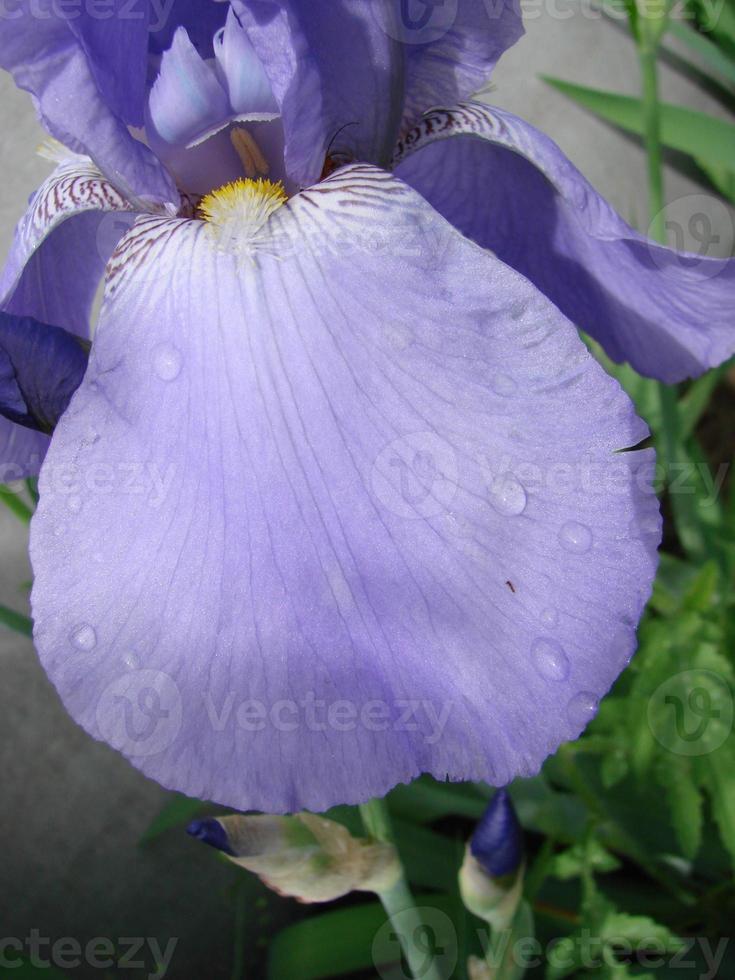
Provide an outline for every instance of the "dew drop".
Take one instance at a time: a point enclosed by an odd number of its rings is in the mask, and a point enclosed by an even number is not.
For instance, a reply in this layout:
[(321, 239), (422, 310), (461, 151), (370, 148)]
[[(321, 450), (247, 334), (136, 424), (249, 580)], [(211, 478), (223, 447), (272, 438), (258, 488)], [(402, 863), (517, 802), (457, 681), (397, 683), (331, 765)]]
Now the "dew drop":
[(506, 516), (520, 516), (527, 507), (527, 495), (525, 490), (516, 478), (509, 474), (504, 474), (495, 478), (490, 487), (489, 493), (491, 502), (496, 511)]
[(568, 657), (561, 646), (554, 640), (539, 637), (532, 646), (532, 654), (535, 666), (540, 674), (547, 679), (557, 681), (566, 680), (569, 675), (570, 669)]
[(590, 548), (592, 544), (592, 532), (586, 525), (571, 521), (563, 525), (559, 532), (559, 540), (564, 549), (570, 552), (578, 554), (586, 553)]
[(583, 691), (574, 696), (567, 705), (567, 715), (571, 724), (580, 728), (585, 727), (596, 713), (598, 708), (599, 702), (596, 696), (590, 692)]
[(540, 619), (543, 624), (550, 628), (558, 626), (559, 616), (558, 612), (554, 607), (550, 607), (543, 610), (540, 615)]
[(71, 642), (74, 647), (83, 652), (90, 652), (97, 646), (97, 636), (93, 627), (88, 624), (81, 624), (71, 633)]
[(629, 532), (631, 538), (638, 539), (642, 536), (659, 536), (661, 533), (661, 523), (658, 515), (647, 515), (640, 519), (634, 519), (630, 524)]
[(77, 496), (73, 496), (68, 499), (67, 505), (70, 512), (74, 514), (77, 514), (81, 512), (83, 506), (82, 499)]
[(492, 388), (498, 395), (505, 396), (510, 396), (517, 390), (517, 384), (515, 380), (506, 374), (498, 374), (492, 379), (491, 384)]
[(179, 375), (182, 369), (183, 359), (180, 351), (172, 344), (164, 343), (155, 348), (153, 355), (153, 363), (155, 372), (160, 379), (166, 382), (170, 382), (176, 379)]

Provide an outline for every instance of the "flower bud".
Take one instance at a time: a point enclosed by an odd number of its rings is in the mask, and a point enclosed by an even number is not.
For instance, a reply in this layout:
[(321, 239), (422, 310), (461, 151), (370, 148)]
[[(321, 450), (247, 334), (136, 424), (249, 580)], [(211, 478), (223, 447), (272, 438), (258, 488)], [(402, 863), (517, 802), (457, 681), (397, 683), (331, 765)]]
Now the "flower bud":
[(523, 844), (522, 831), (507, 789), (501, 789), (494, 796), (468, 844), (459, 877), (460, 889), (465, 906), (474, 914), (496, 928), (501, 929), (509, 926), (522, 897), (524, 875)]
[(353, 837), (345, 827), (331, 820), (304, 812), (293, 816), (235, 815), (197, 821), (188, 826), (188, 833), (223, 852), (234, 863), (258, 875), (267, 886), (278, 893), (307, 903), (332, 901), (355, 890), (376, 892), (391, 889), (402, 871), (393, 845)]

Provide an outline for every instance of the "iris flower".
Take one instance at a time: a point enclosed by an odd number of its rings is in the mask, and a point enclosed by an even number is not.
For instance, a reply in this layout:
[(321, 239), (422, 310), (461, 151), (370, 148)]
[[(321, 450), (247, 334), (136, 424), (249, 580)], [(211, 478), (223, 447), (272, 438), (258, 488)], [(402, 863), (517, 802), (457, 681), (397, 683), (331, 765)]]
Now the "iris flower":
[[(626, 395), (587, 352), (577, 327), (644, 374), (671, 382), (695, 375), (733, 354), (733, 265), (679, 255), (643, 238), (620, 218), (546, 136), (510, 113), (472, 100), (504, 50), (523, 33), (515, 2), (469, 0), (407, 9), (387, 0), (177, 2), (164, 25), (154, 23), (155, 5), (118, 3), (112, 20), (81, 10), (66, 20), (43, 0), (20, 0), (0, 23), (0, 62), (33, 97), (42, 122), (57, 142), (58, 168), (31, 199), (0, 282), (2, 427), (0, 437), (5, 480), (40, 473), (40, 504), (32, 526), (34, 640), (44, 666), (75, 721), (167, 787), (243, 809), (279, 812), (365, 801), (421, 774), (502, 784), (537, 771), (546, 756), (582, 730), (636, 647), (635, 631), (655, 574), (661, 519), (651, 487), (652, 451), (636, 449), (648, 434)], [(85, 372), (91, 304), (104, 273), (104, 299)]]

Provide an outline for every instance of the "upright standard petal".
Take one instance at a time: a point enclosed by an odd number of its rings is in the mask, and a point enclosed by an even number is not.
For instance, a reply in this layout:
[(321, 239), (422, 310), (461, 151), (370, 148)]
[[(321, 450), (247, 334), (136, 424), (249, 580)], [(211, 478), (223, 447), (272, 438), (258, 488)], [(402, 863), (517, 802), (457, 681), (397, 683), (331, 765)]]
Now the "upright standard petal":
[(630, 362), (638, 372), (671, 383), (695, 376), (729, 358), (735, 351), (735, 262), (672, 251), (645, 238), (624, 222), (548, 137), (513, 115), (493, 107), (474, 103), (429, 113), (399, 146), (396, 171), (462, 232), (523, 273), (576, 324), (600, 342), (612, 359)]
[(297, 187), (306, 187), (320, 177), (328, 151), (349, 158), (387, 165), (398, 133), (404, 90), (404, 48), (395, 37), (386, 32), (373, 2), (356, 4), (346, 0), (317, 4), (304, 0), (258, 0), (252, 4), (234, 0), (232, 6), (266, 72), (282, 115), (286, 141), (285, 152), (287, 173)]
[(171, 47), (162, 55), (160, 72), (150, 92), (148, 109), (149, 127), (159, 139), (170, 145), (185, 146), (226, 125), (230, 116), (229, 100), (214, 70), (200, 55), (190, 40), (185, 29), (181, 27), (175, 33)]
[(404, 125), (413, 125), (425, 111), (438, 105), (452, 105), (475, 94), (487, 83), (500, 56), (524, 34), (519, 0), (443, 0), (437, 3), (417, 0), (383, 0), (373, 5), (388, 31), (395, 34), (405, 44), (406, 68)]
[(14, 7), (12, 16), (0, 17), (0, 67), (10, 71), (17, 85), (32, 94), (41, 122), (48, 131), (75, 152), (90, 156), (110, 180), (127, 196), (158, 202), (178, 203), (173, 183), (149, 149), (130, 134), (124, 121), (108, 105), (99, 89), (81, 42), (71, 29), (69, 19), (52, 0), (21, 0)]
[(247, 119), (269, 120), (275, 118), (279, 112), (266, 72), (235, 12), (230, 8), (225, 26), (214, 38), (214, 51), (219, 72), (225, 83), (233, 112), (238, 118)]
[(77, 10), (74, 15), (67, 18), (71, 30), (80, 43), (98, 88), (105, 102), (112, 112), (126, 123), (133, 126), (142, 126), (148, 67), (149, 26), (151, 10), (149, 2), (131, 4), (130, 0), (106, 0), (102, 6)]
[(427, 770), (442, 779), (485, 779), (497, 785), (537, 770), (545, 756), (584, 727), (635, 647), (635, 629), (654, 576), (659, 528), (657, 501), (650, 488), (651, 453), (617, 451), (640, 442), (647, 430), (620, 389), (589, 356), (569, 322), (521, 276), (463, 238), (406, 185), (375, 167), (352, 165), (280, 207), (255, 237), (230, 224), (141, 218), (113, 256), (102, 317), (87, 374), (55, 434), (41, 477), (41, 504), (32, 528), (35, 637), (42, 661), (73, 717), (95, 737), (108, 741), (157, 781), (198, 797), (272, 813), (363, 801)]

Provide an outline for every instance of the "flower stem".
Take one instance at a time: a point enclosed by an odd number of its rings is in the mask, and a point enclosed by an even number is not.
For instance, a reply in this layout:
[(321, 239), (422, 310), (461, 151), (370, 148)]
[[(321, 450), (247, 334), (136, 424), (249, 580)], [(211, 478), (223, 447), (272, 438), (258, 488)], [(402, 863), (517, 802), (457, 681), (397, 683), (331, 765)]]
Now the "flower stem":
[[(661, 244), (666, 244), (665, 201), (659, 97), (658, 56), (661, 41), (666, 31), (669, 14), (668, 5), (666, 10), (653, 16), (640, 13), (637, 22), (636, 36), (641, 74), (644, 138), (647, 157), (650, 236)], [(658, 383), (658, 394), (661, 413), (661, 422), (657, 448), (664, 463), (667, 475), (687, 465), (687, 455), (681, 451), (683, 436), (677, 386)], [(678, 494), (672, 497), (672, 505), (677, 531), (686, 552), (695, 558), (701, 551), (705, 540), (696, 496)]]
[[(443, 980), (433, 960), (427, 965), (426, 943), (420, 940), (424, 926), (419, 910), (416, 906), (405, 876), (403, 869), (399, 880), (391, 889), (377, 894), (390, 921), (394, 921), (400, 915), (400, 928), (395, 929), (408, 966), (412, 976), (424, 980)], [(395, 841), (387, 805), (383, 799), (375, 799), (359, 807), (365, 829), (370, 836), (379, 841), (395, 845)]]
[(657, 62), (658, 44), (644, 33), (639, 43), (639, 57), (642, 80), (642, 93), (645, 145), (647, 154), (650, 225), (651, 237), (664, 245), (666, 241), (665, 216), (663, 212), (665, 201), (661, 143), (660, 134), (660, 117), (658, 91), (658, 69)]

